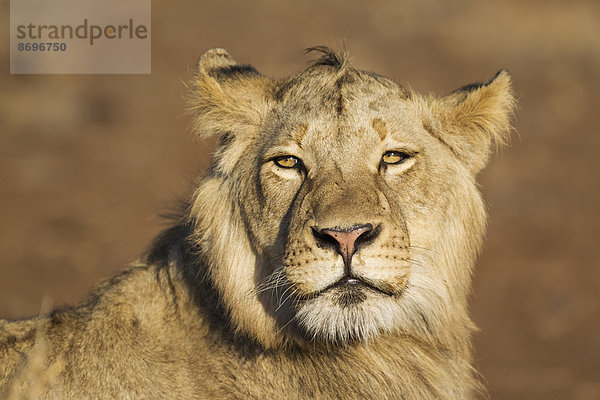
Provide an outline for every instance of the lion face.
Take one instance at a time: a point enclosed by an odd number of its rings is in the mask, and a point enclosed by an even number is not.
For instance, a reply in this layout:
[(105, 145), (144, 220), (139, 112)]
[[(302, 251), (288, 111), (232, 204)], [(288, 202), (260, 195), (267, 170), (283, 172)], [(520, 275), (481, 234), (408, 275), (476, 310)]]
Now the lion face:
[[(420, 279), (438, 279), (433, 271), (427, 272), (417, 266), (425, 264), (433, 268), (426, 254), (435, 246), (436, 235), (413, 238), (412, 232), (423, 228), (435, 232), (444, 222), (439, 220), (447, 211), (455, 183), (431, 178), (432, 170), (451, 179), (465, 173), (447, 148), (424, 129), (417, 118), (417, 112), (400, 88), (384, 85), (373, 79), (358, 77), (346, 84), (340, 96), (347, 99), (341, 113), (336, 102), (327, 103), (313, 87), (326, 87), (327, 82), (319, 77), (306, 84), (310, 89), (308, 93), (290, 88), (286, 98), (273, 111), (260, 138), (264, 143), (258, 155), (259, 173), (254, 177), (257, 202), (242, 204), (250, 228), (267, 260), (267, 279), (277, 291), (275, 302), (280, 311), (284, 306), (294, 317), (294, 321), (311, 335), (334, 341), (372, 337), (382, 330), (393, 330), (403, 312), (404, 291), (417, 290), (411, 283), (411, 275), (428, 274)], [(302, 104), (322, 104), (317, 108), (304, 110)]]
[[(465, 301), (473, 262), (480, 246), (485, 224), (485, 212), (473, 178), (486, 157), (490, 138), (483, 144), (485, 151), (477, 149), (476, 138), (470, 137), (462, 145), (441, 137), (448, 115), (437, 115), (426, 100), (377, 75), (358, 71), (327, 54), (327, 59), (288, 81), (270, 85), (253, 70), (248, 69), (253, 87), (265, 88), (253, 110), (261, 109), (245, 135), (233, 131), (217, 154), (216, 161), (226, 179), (233, 214), (238, 212), (252, 260), (246, 268), (228, 269), (226, 273), (212, 275), (215, 280), (238, 281), (234, 286), (216, 283), (222, 292), (230, 291), (238, 303), (244, 294), (256, 304), (253, 318), (270, 318), (272, 325), (262, 320), (260, 330), (271, 325), (278, 334), (293, 334), (334, 343), (371, 339), (382, 333), (406, 332), (433, 335), (453, 319), (466, 317), (457, 313)], [(220, 87), (235, 87), (243, 78), (241, 66), (236, 73), (225, 78)], [(448, 109), (466, 100), (444, 98)], [(228, 61), (219, 74), (235, 65)], [(242, 90), (244, 97), (253, 96)]]

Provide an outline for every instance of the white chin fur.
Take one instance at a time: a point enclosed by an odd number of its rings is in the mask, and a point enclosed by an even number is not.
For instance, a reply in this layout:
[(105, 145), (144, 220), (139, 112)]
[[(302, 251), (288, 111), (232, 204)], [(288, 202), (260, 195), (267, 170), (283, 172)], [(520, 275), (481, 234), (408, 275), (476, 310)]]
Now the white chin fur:
[(401, 309), (397, 301), (390, 297), (384, 297), (377, 294), (375, 299), (371, 296), (361, 303), (343, 306), (329, 293), (324, 293), (317, 297), (306, 301), (300, 305), (296, 313), (296, 319), (298, 323), (310, 337), (333, 343), (341, 343), (358, 340), (368, 342), (382, 332), (391, 332), (398, 324), (398, 319)]

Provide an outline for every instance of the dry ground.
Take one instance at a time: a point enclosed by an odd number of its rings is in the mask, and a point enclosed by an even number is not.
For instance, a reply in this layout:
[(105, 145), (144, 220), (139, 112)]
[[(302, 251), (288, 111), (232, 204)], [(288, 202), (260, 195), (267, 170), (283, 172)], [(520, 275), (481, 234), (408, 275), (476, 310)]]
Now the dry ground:
[[(481, 330), (476, 339), (477, 361), (494, 399), (600, 399), (600, 212), (600, 136), (598, 119), (600, 82), (600, 4), (596, 1), (513, 1), (497, 2), (424, 0), (418, 2), (354, 1), (153, 1), (152, 75), (128, 76), (9, 76), (8, 29), (0, 30), (0, 124), (0, 316), (15, 318), (38, 313), (43, 299), (56, 304), (76, 302), (100, 279), (116, 272), (139, 253), (163, 225), (156, 215), (189, 189), (189, 180), (207, 163), (212, 143), (190, 143), (188, 118), (183, 115), (183, 85), (197, 56), (210, 47), (225, 47), (240, 61), (254, 64), (261, 72), (279, 77), (304, 67), (303, 48), (318, 44), (340, 44), (344, 38), (357, 66), (378, 71), (420, 91), (447, 92), (470, 81), (487, 79), (500, 68), (507, 68), (513, 75), (520, 106), (511, 147), (500, 152), (480, 178), (491, 216), (487, 244), (475, 277), (472, 311)], [(0, 1), (3, 25), (8, 26), (8, 0)]]

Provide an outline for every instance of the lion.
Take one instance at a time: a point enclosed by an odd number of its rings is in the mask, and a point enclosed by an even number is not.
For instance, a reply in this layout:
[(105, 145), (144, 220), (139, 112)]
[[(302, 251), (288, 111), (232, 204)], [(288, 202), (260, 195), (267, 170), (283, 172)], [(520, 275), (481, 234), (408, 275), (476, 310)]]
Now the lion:
[(487, 162), (493, 146), (507, 142), (514, 101), (509, 74), (502, 70), (487, 82), (467, 85), (444, 96), (421, 95), (380, 75), (354, 68), (347, 53), (315, 46), (319, 57), (303, 71), (287, 79), (271, 80), (251, 66), (237, 63), (224, 49), (211, 49), (201, 56), (189, 88), (189, 107), (194, 116), (193, 130), (202, 138), (216, 136), (219, 140), (212, 165), (200, 180), (175, 223), (158, 237), (139, 261), (99, 286), (81, 304), (56, 310), (32, 319), (0, 322), (0, 394), (8, 398), (146, 399), (283, 398), (306, 399), (473, 399), (484, 391), (472, 363), (471, 333), (475, 330), (467, 305), (473, 268), (483, 242), (487, 215), (475, 178)]

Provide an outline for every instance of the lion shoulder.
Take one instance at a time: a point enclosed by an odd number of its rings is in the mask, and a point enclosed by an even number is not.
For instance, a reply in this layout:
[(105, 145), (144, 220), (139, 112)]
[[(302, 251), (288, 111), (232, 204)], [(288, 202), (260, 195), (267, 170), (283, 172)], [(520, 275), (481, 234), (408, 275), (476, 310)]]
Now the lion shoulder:
[[(184, 284), (176, 270), (163, 265), (134, 265), (102, 283), (79, 305), (54, 311), (47, 315), (18, 321), (0, 321), (0, 392), (11, 398), (32, 393), (34, 384), (43, 392), (61, 393), (66, 396), (73, 393), (107, 393), (121, 394), (124, 386), (136, 389), (140, 398), (145, 398), (144, 388), (151, 384), (158, 390), (177, 390), (172, 387), (177, 380), (186, 379), (186, 359), (191, 350), (184, 348), (191, 330), (202, 332), (202, 315), (190, 314), (191, 300), (185, 295)], [(173, 383), (156, 377), (170, 375), (174, 367), (183, 372)]]

